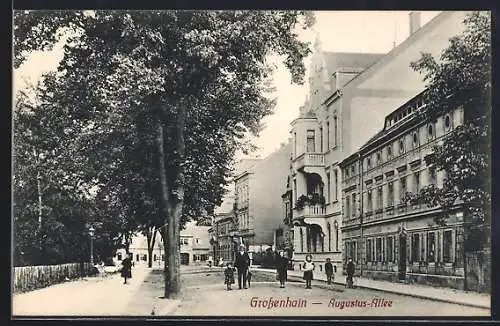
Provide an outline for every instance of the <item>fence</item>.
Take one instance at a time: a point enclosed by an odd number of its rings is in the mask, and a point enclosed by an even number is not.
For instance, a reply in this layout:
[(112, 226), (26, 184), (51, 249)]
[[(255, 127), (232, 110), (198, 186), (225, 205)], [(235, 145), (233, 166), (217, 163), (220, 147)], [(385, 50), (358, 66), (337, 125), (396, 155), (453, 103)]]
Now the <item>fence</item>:
[(33, 266), (15, 267), (12, 275), (13, 285), (13, 293), (23, 292), (45, 287), (54, 284), (63, 282), (66, 278), (73, 279), (93, 274), (93, 268), (91, 264), (87, 262), (88, 263), (71, 263), (58, 265), (40, 266)]

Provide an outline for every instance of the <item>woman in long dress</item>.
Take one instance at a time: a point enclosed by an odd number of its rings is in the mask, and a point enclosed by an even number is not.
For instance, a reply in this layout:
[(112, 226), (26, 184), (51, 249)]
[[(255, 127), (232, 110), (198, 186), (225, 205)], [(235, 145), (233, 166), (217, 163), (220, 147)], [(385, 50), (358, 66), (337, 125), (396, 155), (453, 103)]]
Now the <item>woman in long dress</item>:
[(127, 256), (122, 262), (122, 266), (121, 275), (124, 279), (124, 284), (127, 284), (127, 279), (133, 278), (132, 277), (131, 270), (132, 266), (132, 262), (130, 256)]

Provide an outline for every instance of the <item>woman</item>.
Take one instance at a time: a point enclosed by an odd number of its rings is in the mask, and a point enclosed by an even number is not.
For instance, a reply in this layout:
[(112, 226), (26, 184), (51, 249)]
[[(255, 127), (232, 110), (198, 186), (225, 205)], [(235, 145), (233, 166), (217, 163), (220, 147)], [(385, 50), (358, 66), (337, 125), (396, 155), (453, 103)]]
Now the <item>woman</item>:
[(132, 277), (131, 272), (132, 262), (130, 256), (127, 256), (122, 262), (123, 268), (122, 266), (121, 275), (124, 279), (124, 284), (127, 284), (127, 278), (131, 278)]
[(283, 251), (281, 251), (277, 257), (276, 265), (277, 271), (278, 280), (280, 281), (280, 288), (284, 288), (285, 287), (285, 283), (287, 279), (287, 274), (288, 260)]
[(304, 263), (303, 264), (304, 273), (303, 278), (306, 282), (306, 289), (311, 289), (311, 282), (313, 278), (313, 271), (315, 268), (315, 266), (312, 260), (312, 255), (308, 254), (305, 259)]

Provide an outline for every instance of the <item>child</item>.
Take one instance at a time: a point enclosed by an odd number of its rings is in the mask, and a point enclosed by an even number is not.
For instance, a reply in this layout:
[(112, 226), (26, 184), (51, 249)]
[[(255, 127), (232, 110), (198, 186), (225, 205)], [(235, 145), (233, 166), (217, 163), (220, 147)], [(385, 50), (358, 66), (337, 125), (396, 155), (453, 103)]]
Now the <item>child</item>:
[(313, 270), (315, 269), (315, 265), (312, 261), (312, 255), (308, 254), (303, 264), (304, 273), (303, 278), (306, 282), (306, 289), (311, 289), (311, 282), (313, 278)]
[(231, 265), (231, 263), (227, 263), (227, 267), (224, 272), (225, 278), (225, 282), (223, 283), (227, 285), (227, 290), (232, 290), (230, 285), (235, 283), (234, 274), (234, 269)]
[(330, 258), (327, 258), (326, 261), (325, 266), (325, 270), (327, 278), (327, 283), (330, 284), (334, 281), (333, 266), (330, 260)]

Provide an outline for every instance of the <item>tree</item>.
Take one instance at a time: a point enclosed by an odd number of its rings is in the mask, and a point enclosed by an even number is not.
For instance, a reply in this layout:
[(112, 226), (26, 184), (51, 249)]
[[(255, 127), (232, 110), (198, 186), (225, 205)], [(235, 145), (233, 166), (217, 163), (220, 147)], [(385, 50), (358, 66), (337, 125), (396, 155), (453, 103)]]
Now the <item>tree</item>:
[[(488, 12), (473, 12), (464, 19), (465, 29), (462, 34), (451, 39), (448, 47), (444, 49), (438, 62), (429, 54), (423, 54), (419, 60), (411, 64), (412, 68), (423, 74), (427, 89), (424, 95), (426, 110), (422, 112), (427, 119), (433, 120), (449, 111), (460, 107), (464, 108), (464, 124), (458, 127), (439, 145), (435, 147), (434, 154), (428, 163), (434, 163), (437, 169), (445, 172), (447, 177), (442, 188), (432, 185), (424, 188), (414, 199), (423, 201), (431, 206), (440, 205), (446, 210), (452, 209), (456, 198), (464, 207), (467, 220), (467, 237), (465, 245), (467, 250), (480, 250), (489, 237), (491, 218), (490, 208), (491, 202), (491, 190), (490, 186), (491, 172), (491, 78), (491, 19)], [(446, 218), (436, 220), (440, 224), (446, 223)]]
[[(227, 182), (234, 152), (245, 145), (243, 135), (247, 132), (258, 133), (261, 119), (272, 112), (274, 102), (266, 97), (265, 81), (270, 75), (265, 56), (274, 51), (283, 56), (285, 65), (291, 70), (293, 82), (302, 83), (304, 68), (302, 60), (309, 52), (308, 45), (298, 40), (293, 30), (301, 17), (305, 17), (305, 28), (312, 23), (311, 16), (301, 12), (239, 11), (97, 11), (90, 15), (76, 15), (51, 21), (38, 17), (38, 23), (26, 18), (34, 28), (18, 28), (16, 44), (28, 44), (33, 48), (40, 47), (35, 43), (22, 40), (40, 36), (40, 31), (56, 31), (63, 26), (74, 28), (75, 36), (71, 38), (60, 66), (60, 86), (68, 94), (64, 100), (73, 109), (72, 114), (95, 122), (98, 128), (108, 127), (107, 136), (100, 135), (98, 139), (108, 138), (102, 159), (113, 162), (125, 147), (122, 141), (128, 137), (131, 127), (146, 123), (150, 128), (139, 135), (140, 143), (146, 148), (155, 148), (148, 152), (157, 162), (161, 224), (155, 219), (157, 227), (165, 226), (161, 233), (167, 258), (165, 262), (165, 297), (175, 297), (180, 290), (179, 273), (179, 231), (183, 223), (201, 211), (220, 204), (223, 187)], [(38, 25), (57, 25), (42, 28)]]

